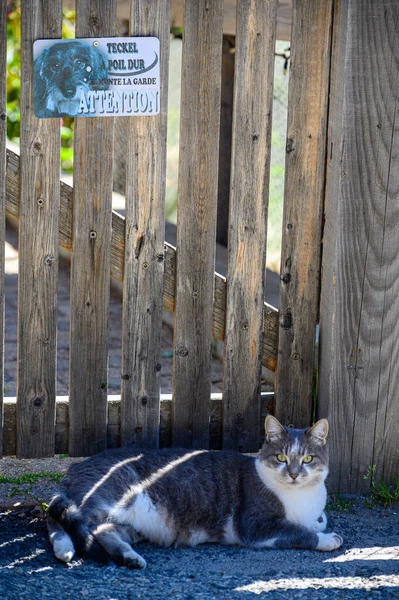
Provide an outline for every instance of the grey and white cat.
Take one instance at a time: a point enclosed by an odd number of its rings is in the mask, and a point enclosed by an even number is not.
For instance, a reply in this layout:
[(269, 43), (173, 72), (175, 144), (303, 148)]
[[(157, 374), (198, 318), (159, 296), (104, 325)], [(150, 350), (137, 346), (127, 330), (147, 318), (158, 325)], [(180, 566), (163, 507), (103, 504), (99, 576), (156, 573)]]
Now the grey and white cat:
[(147, 562), (133, 549), (132, 544), (144, 539), (163, 546), (182, 545), (194, 546), (208, 542), (242, 545), (253, 548), (295, 548), (331, 551), (340, 547), (343, 539), (335, 533), (324, 533), (327, 521), (324, 511), (326, 500), (325, 478), (328, 472), (328, 455), (326, 445), (328, 423), (324, 418), (308, 429), (298, 430), (283, 427), (276, 418), (269, 416), (265, 420), (266, 440), (257, 457), (227, 451), (149, 450), (142, 451), (122, 448), (101, 453), (73, 466), (49, 505), (48, 518), (49, 537), (56, 557), (67, 563), (76, 554), (104, 562), (111, 559), (118, 564), (134, 568), (144, 568)]

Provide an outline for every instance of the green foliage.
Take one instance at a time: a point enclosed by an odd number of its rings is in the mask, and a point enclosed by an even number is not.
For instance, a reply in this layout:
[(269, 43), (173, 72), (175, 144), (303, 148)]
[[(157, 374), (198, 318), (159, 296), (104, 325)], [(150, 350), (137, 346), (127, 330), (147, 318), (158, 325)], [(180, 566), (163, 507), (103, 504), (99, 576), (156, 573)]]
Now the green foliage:
[(21, 15), (19, 3), (16, 2), (9, 4), (7, 18), (7, 80), (6, 84), (7, 102), (7, 137), (11, 140), (18, 143), (20, 135), (20, 56), (21, 33), (20, 26)]
[(370, 480), (370, 497), (366, 499), (366, 504), (370, 509), (377, 504), (381, 504), (386, 508), (390, 508), (394, 503), (399, 502), (399, 479), (394, 477), (392, 483), (388, 484), (384, 482), (376, 482), (375, 471), (376, 473), (376, 465), (371, 465), (364, 476), (364, 479)]
[(0, 484), (13, 484), (18, 485), (29, 484), (33, 484), (42, 479), (47, 479), (59, 483), (63, 479), (65, 475), (64, 473), (59, 473), (43, 472), (41, 473), (25, 473), (18, 477), (9, 477), (0, 475)]
[[(9, 2), (7, 14), (7, 82), (6, 86), (7, 94), (7, 138), (19, 145), (20, 135), (20, 98), (21, 76), (21, 60), (20, 56), (21, 44), (21, 17), (20, 0)], [(64, 172), (72, 172), (73, 168), (73, 132), (74, 122), (73, 118), (63, 118), (61, 121), (61, 149), (60, 153), (61, 167)], [(69, 39), (74, 37), (75, 21), (75, 11), (63, 11), (62, 38)]]
[[(32, 487), (31, 485), (28, 489), (24, 489), (23, 492), (24, 496), (28, 496), (40, 505), (42, 510), (44, 513), (48, 512), (48, 505), (47, 503), (43, 501), (32, 493)], [(21, 493), (21, 489), (16, 486), (13, 486), (9, 494), (8, 495), (9, 498), (14, 498), (15, 496), (19, 496)]]
[(341, 512), (354, 512), (354, 501), (345, 497), (338, 493), (330, 495), (327, 506), (327, 510), (333, 510)]
[(176, 38), (182, 39), (183, 35), (183, 28), (181, 27), (171, 27), (170, 31), (172, 35)]

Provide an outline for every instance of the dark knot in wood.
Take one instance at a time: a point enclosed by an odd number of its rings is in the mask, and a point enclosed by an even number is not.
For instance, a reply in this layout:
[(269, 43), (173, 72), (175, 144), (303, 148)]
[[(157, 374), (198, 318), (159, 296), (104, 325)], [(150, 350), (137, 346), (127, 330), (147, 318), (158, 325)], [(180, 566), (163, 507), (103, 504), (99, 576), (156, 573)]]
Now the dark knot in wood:
[(42, 149), (42, 141), (39, 139), (35, 139), (32, 145), (32, 149), (34, 154), (40, 154)]
[(290, 273), (286, 273), (282, 278), (283, 283), (287, 284), (290, 283), (291, 279), (291, 277)]
[(293, 321), (291, 309), (288, 308), (282, 316), (281, 315), (280, 322), (280, 326), (284, 329), (289, 329), (293, 326)]
[(44, 403), (44, 397), (43, 397), (38, 396), (34, 397), (32, 402), (34, 407), (36, 408), (40, 408)]
[(135, 258), (138, 259), (142, 250), (144, 243), (144, 237), (143, 235), (138, 238), (135, 249)]
[(235, 430), (238, 432), (242, 431), (244, 426), (244, 420), (241, 413), (237, 413), (235, 417), (234, 422)]
[(288, 138), (286, 145), (286, 153), (288, 154), (294, 151), (294, 142), (293, 138)]
[(177, 349), (176, 354), (179, 356), (184, 357), (188, 356), (189, 352), (187, 348), (185, 346), (181, 346)]

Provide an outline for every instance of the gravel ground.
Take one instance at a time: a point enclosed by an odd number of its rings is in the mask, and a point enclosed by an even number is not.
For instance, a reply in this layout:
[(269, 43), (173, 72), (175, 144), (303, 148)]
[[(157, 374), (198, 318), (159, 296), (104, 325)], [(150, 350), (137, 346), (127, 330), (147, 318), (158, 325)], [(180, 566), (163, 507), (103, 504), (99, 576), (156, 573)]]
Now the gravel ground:
[[(0, 491), (0, 596), (2, 600), (36, 600), (49, 598), (53, 600), (94, 598), (98, 600), (157, 599), (247, 599), (261, 597), (276, 599), (310, 598), (317, 600), (324, 598), (354, 599), (359, 598), (399, 598), (399, 505), (389, 510), (378, 507), (367, 508), (362, 497), (354, 497), (351, 512), (329, 511), (329, 530), (335, 530), (344, 537), (344, 547), (332, 553), (322, 553), (307, 551), (252, 550), (241, 548), (206, 545), (193, 549), (164, 549), (145, 544), (137, 547), (148, 562), (146, 571), (130, 571), (125, 568), (98, 565), (88, 561), (76, 561), (66, 566), (54, 558), (46, 534), (45, 518), (37, 499), (48, 500), (57, 485), (52, 481), (42, 481), (33, 485), (0, 484)], [(37, 467), (36, 471), (53, 470), (61, 462), (60, 470), (65, 470), (67, 461), (59, 461), (46, 467)], [(8, 474), (14, 471), (17, 464), (7, 459)], [(32, 464), (27, 469), (32, 471)]]

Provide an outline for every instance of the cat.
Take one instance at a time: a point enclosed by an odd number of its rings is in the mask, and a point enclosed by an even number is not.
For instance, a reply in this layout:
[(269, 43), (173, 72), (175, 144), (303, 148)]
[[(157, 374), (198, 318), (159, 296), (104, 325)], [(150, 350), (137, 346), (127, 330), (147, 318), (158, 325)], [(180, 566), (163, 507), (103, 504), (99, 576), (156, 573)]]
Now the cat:
[(265, 421), (265, 441), (258, 456), (244, 455), (234, 451), (145, 450), (122, 448), (103, 452), (72, 466), (48, 507), (48, 533), (55, 555), (61, 561), (70, 562), (75, 554), (104, 562), (110, 561), (132, 568), (144, 568), (147, 562), (131, 546), (143, 539), (163, 546), (182, 545), (193, 546), (208, 542), (243, 545), (252, 548), (293, 548), (331, 551), (340, 547), (344, 540), (337, 533), (323, 533), (327, 524), (325, 512), (326, 496), (325, 479), (328, 472), (328, 454), (326, 444), (329, 423), (324, 418), (310, 428), (301, 430), (283, 427), (275, 417), (269, 415)]

